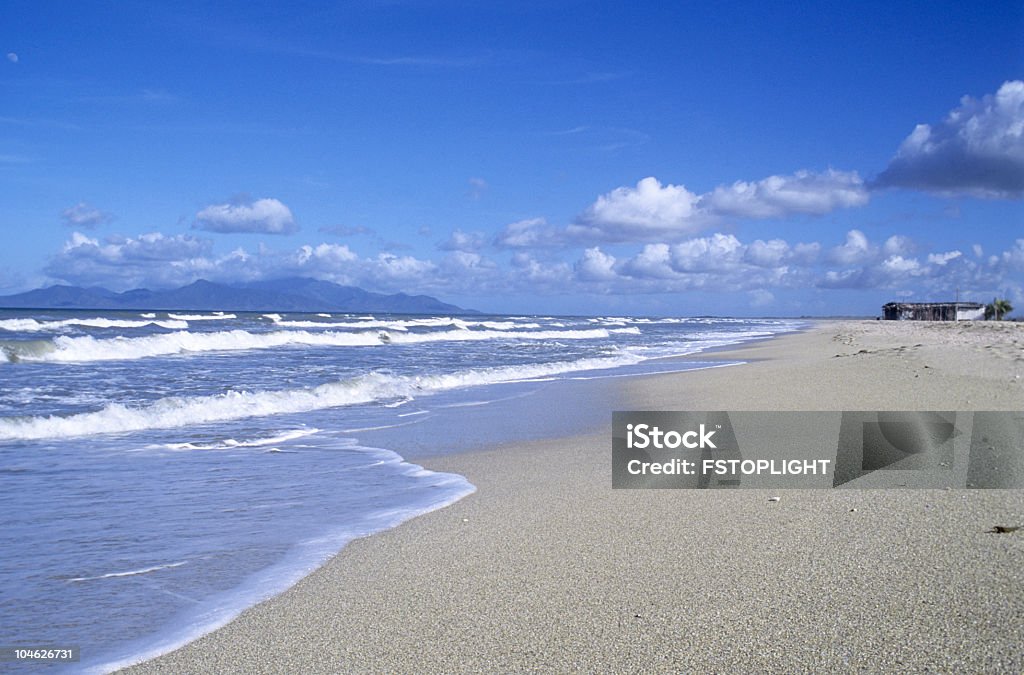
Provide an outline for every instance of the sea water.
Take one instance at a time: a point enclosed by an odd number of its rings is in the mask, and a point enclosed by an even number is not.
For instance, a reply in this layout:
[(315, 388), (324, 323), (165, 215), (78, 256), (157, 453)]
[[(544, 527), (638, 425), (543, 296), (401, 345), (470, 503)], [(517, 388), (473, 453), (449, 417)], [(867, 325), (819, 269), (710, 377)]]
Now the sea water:
[(513, 440), (570, 433), (607, 421), (608, 407), (588, 404), (554, 416), (544, 397), (569, 382), (694, 368), (678, 357), (800, 328), (799, 321), (696, 318), (441, 316), (147, 312), (0, 311), (0, 646), (76, 646), (82, 658), (69, 669), (103, 671), (172, 649), (229, 621), (243, 609), (286, 589), (350, 542), (451, 503), (475, 491), (465, 477), (422, 469), (414, 459)]

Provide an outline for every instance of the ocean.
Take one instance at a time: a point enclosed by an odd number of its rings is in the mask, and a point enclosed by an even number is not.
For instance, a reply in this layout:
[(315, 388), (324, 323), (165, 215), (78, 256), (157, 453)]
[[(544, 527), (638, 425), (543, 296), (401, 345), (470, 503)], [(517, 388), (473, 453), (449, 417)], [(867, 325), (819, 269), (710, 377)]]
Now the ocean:
[[(612, 378), (699, 368), (685, 356), (801, 328), (800, 321), (766, 319), (498, 316), (404, 316), (384, 315), (0, 310), (0, 646), (76, 646), (82, 656), (68, 671), (101, 672), (173, 649), (223, 624), (249, 606), (285, 590), (355, 538), (370, 535), (470, 495), (475, 489), (463, 476), (429, 471), (414, 463), (430, 456), (519, 440), (579, 432), (610, 421), (610, 409), (595, 383)], [(570, 385), (592, 397), (588, 404), (566, 405), (564, 398)]]

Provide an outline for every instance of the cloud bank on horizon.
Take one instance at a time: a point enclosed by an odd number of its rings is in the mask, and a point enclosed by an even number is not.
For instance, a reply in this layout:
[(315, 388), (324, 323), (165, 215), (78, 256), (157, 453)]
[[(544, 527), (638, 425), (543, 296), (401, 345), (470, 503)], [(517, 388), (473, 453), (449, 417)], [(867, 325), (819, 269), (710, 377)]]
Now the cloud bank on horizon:
[[(216, 87), (202, 96), (184, 93), (205, 84), (200, 73), (187, 73), (177, 85), (151, 81), (148, 70), (123, 93), (83, 92), (76, 101), (97, 109), (97, 118), (0, 113), (0, 125), (13, 139), (63, 133), (67, 138), (122, 132), (162, 158), (151, 166), (138, 159), (139, 172), (158, 180), (117, 190), (107, 175), (127, 178), (136, 160), (129, 142), (101, 157), (95, 181), (72, 179), (50, 212), (55, 228), (34, 241), (35, 269), (20, 260), (0, 272), (0, 293), (57, 282), (117, 289), (178, 287), (196, 280), (233, 281), (308, 276), (379, 291), (429, 293), (466, 306), (502, 311), (610, 312), (620, 308), (657, 313), (874, 313), (888, 299), (1007, 298), (1024, 307), (1024, 79), (1007, 79), (987, 92), (936, 94), (919, 118), (907, 102), (893, 100), (877, 118), (814, 119), (798, 103), (782, 109), (785, 86), (806, 81), (781, 75), (757, 96), (745, 93), (758, 79), (730, 84), (741, 95), (712, 102), (722, 91), (706, 83), (686, 98), (696, 75), (683, 72), (644, 100), (645, 74), (628, 68), (598, 67), (582, 56), (564, 73), (548, 76), (554, 61), (540, 61), (537, 79), (511, 95), (524, 109), (487, 108), (487, 97), (521, 86), (510, 76), (534, 55), (473, 48), (465, 32), (448, 52), (418, 32), (408, 34), (406, 54), (317, 48), (317, 28), (297, 20), (292, 42), (218, 24), (197, 32), (211, 49), (210, 71), (231, 63)], [(43, 170), (45, 146), (0, 139), (0, 172)], [(11, 43), (6, 66), (20, 77), (49, 56)], [(307, 82), (271, 93), (263, 70), (277, 67)], [(827, 48), (794, 43), (771, 45), (807, 64), (805, 48), (827, 56)], [(27, 79), (44, 105), (58, 96), (51, 81)], [(591, 27), (575, 48), (582, 55), (602, 41)], [(666, 119), (655, 122), (661, 92), (673, 92)], [(24, 182), (26, 204), (44, 191), (39, 179)], [(11, 228), (30, 208), (19, 201), (4, 222)], [(825, 83), (804, 102), (843, 94)], [(171, 159), (179, 144), (192, 163), (180, 170)], [(105, 121), (113, 109), (131, 117), (131, 123)], [(373, 17), (410, 8), (363, 8)], [(240, 53), (263, 65), (237, 65), (232, 64)], [(242, 188), (257, 197), (217, 198)], [(657, 36), (640, 35), (629, 39), (657, 43)], [(993, 10), (994, 26), (1006, 18)]]

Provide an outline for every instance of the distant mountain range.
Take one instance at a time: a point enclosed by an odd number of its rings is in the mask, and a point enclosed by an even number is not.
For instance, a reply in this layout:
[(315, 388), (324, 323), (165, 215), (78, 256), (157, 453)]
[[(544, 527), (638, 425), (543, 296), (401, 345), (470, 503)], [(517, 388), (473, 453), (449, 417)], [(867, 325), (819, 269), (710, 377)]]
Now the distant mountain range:
[(232, 284), (224, 284), (201, 280), (177, 289), (159, 291), (136, 289), (119, 293), (100, 287), (82, 287), (57, 285), (13, 295), (0, 296), (0, 308), (128, 310), (194, 310), (316, 312), (379, 312), (413, 314), (453, 314), (476, 313), (425, 295), (409, 295), (402, 293), (388, 295), (370, 292), (360, 288), (307, 278), (293, 278)]

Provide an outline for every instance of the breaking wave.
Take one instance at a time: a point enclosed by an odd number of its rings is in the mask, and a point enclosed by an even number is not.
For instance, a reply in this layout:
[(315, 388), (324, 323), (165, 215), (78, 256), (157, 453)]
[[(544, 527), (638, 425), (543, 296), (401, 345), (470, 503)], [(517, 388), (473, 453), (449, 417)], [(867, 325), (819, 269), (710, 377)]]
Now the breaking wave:
[(305, 320), (288, 320), (278, 315), (263, 315), (272, 320), (277, 326), (287, 328), (378, 328), (401, 331), (407, 331), (411, 328), (436, 328), (451, 327), (464, 330), (475, 328), (483, 328), (493, 330), (536, 329), (541, 328), (540, 324), (534, 323), (519, 323), (512, 321), (469, 321), (461, 319), (445, 317), (417, 319), (395, 320), (385, 320), (370, 318), (353, 321), (335, 321), (329, 322)]
[(318, 433), (321, 430), (314, 428), (296, 429), (278, 434), (272, 437), (238, 441), (232, 438), (210, 444), (199, 444), (187, 442), (179, 443), (170, 443), (160, 446), (174, 450), (220, 450), (240, 448), (255, 448), (280, 444)]
[[(582, 330), (536, 331), (455, 330), (420, 333), (379, 331), (345, 332), (330, 331), (316, 332), (286, 330), (258, 333), (241, 330), (196, 333), (184, 331), (133, 338), (124, 337), (97, 339), (91, 336), (74, 337), (60, 336), (50, 341), (14, 341), (0, 342), (0, 350), (8, 361), (85, 362), (111, 360), (131, 360), (150, 357), (207, 352), (264, 349), (293, 345), (345, 347), (452, 341), (474, 341), (500, 339), (541, 340), (593, 339), (608, 338), (610, 330), (599, 328)], [(613, 332), (639, 332), (636, 327)]]
[(168, 318), (173, 319), (187, 321), (201, 321), (224, 320), (237, 318), (235, 314), (215, 312), (213, 315), (184, 315), (168, 313)]
[(88, 436), (97, 434), (130, 432), (161, 428), (172, 428), (288, 413), (300, 413), (329, 408), (417, 397), (447, 390), (498, 383), (534, 380), (576, 371), (615, 367), (637, 363), (644, 358), (624, 352), (618, 356), (524, 366), (506, 366), (426, 376), (393, 375), (374, 373), (314, 387), (271, 391), (231, 391), (216, 395), (162, 398), (146, 406), (132, 408), (114, 402), (97, 411), (64, 416), (45, 416), (0, 418), (0, 440), (25, 440), (58, 437)]
[(0, 320), (0, 329), (9, 331), (28, 332), (49, 331), (58, 330), (72, 326), (99, 328), (140, 328), (154, 326), (170, 329), (183, 329), (188, 328), (188, 321), (171, 317), (171, 320), (134, 320), (95, 318), (40, 321), (30, 318), (8, 319)]

